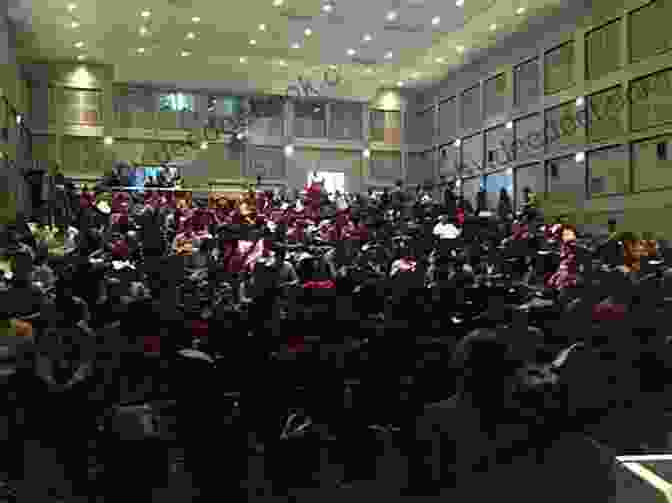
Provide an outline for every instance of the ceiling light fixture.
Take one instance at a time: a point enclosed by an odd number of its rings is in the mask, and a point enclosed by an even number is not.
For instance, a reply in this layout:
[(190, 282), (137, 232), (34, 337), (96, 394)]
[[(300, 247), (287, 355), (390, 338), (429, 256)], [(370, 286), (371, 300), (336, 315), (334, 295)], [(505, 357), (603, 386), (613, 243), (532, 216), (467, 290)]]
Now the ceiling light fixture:
[(509, 129), (513, 129), (513, 125), (514, 125), (512, 121), (510, 121), (506, 123), (506, 128)]
[(459, 147), (461, 144), (461, 138), (460, 140), (459, 138), (455, 140), (453, 144), (455, 147)]
[(577, 152), (575, 156), (575, 160), (577, 163), (581, 163), (585, 161), (585, 153), (583, 152)]
[(367, 159), (370, 158), (371, 154), (371, 153), (370, 149), (366, 148), (368, 149), (364, 149), (362, 153), (362, 156)]
[(259, 28), (260, 31), (266, 31), (266, 24), (260, 24), (258, 28)]
[(194, 39), (195, 37), (195, 33), (191, 32), (189, 32), (188, 34), (187, 32), (186, 38), (189, 39)]
[(201, 18), (199, 17), (192, 17), (192, 22), (197, 23), (199, 23), (201, 20)]
[(585, 100), (583, 96), (576, 98), (576, 107), (583, 107), (585, 103)]
[(69, 3), (67, 6), (67, 9), (70, 11), (72, 11), (77, 8), (77, 5), (73, 3)]
[(369, 67), (370, 68), (366, 68), (365, 72), (369, 74), (373, 73), (374, 70), (373, 69)]
[(398, 81), (400, 82), (397, 82), (397, 86), (400, 87), (402, 87), (406, 84), (402, 81)]
[(143, 36), (147, 35), (148, 34), (148, 30), (145, 26), (141, 26), (139, 30), (140, 35)]
[(251, 39), (249, 42), (250, 45), (256, 45), (257, 43), (258, 42), (254, 39)]
[(293, 43), (291, 47), (293, 49), (298, 49), (300, 48), (300, 44), (298, 43)]
[(294, 146), (290, 144), (284, 147), (284, 153), (286, 157), (291, 157), (294, 153)]
[(141, 12), (141, 16), (145, 18), (149, 17), (151, 14), (152, 13), (148, 10), (145, 10)]
[(200, 148), (203, 150), (207, 150), (208, 148), (208, 143), (204, 141), (205, 142), (201, 142)]
[(465, 49), (464, 46), (459, 45), (457, 46), (456, 47), (456, 51), (459, 53), (463, 53)]
[(191, 52), (187, 51), (182, 51), (181, 54), (182, 57), (187, 57), (191, 55)]
[(365, 34), (363, 38), (364, 43), (365, 42), (368, 42), (372, 40), (372, 38), (373, 38), (371, 34)]
[(307, 37), (312, 35), (312, 30), (310, 28), (306, 28), (304, 31), (304, 35), (307, 36)]
[(77, 48), (82, 48), (84, 46), (84, 42), (80, 42), (82, 41), (76, 43), (73, 45)]
[(332, 70), (337, 70), (337, 66), (335, 65), (329, 65), (329, 68)]
[(82, 61), (86, 59), (86, 55), (82, 54), (81, 54), (77, 56), (77, 59), (80, 61)]
[(393, 57), (393, 53), (390, 51), (388, 51), (384, 56), (385, 59), (391, 59)]
[(244, 64), (247, 63), (247, 58), (245, 57), (241, 57), (239, 61)]
[(398, 13), (395, 11), (391, 11), (387, 13), (386, 17), (387, 21), (395, 21), (398, 17)]
[(491, 31), (495, 31), (497, 28), (497, 24), (493, 24), (495, 23), (491, 24), (489, 28)]
[(445, 63), (445, 59), (440, 57), (435, 59), (436, 63), (442, 64)]
[(350, 56), (354, 56), (356, 53), (357, 52), (353, 49), (349, 49), (348, 48), (347, 53)]
[(524, 13), (525, 12), (525, 8), (524, 7), (520, 7), (516, 10), (516, 14), (520, 15)]
[(107, 145), (112, 145), (114, 142), (114, 138), (110, 136), (106, 136), (104, 139), (104, 144)]
[(273, 6), (275, 7), (279, 7), (283, 5), (284, 4), (284, 0), (273, 0)]
[(322, 8), (323, 12), (327, 13), (331, 13), (333, 11), (334, 7), (333, 3), (329, 2), (329, 3), (324, 4)]
[(458, 7), (462, 7), (464, 4), (464, 0), (457, 0), (456, 2), (456, 6)]
[(285, 66), (288, 64), (283, 60), (279, 60), (278, 63), (281, 66)]
[(438, 16), (434, 16), (436, 17), (432, 18), (432, 25), (436, 26), (440, 24), (441, 20), (442, 19)]
[(76, 21), (72, 21), (70, 25), (71, 28), (75, 29), (79, 27), (80, 25), (80, 23)]
[(143, 47), (139, 48), (138, 47), (137, 52), (141, 54), (145, 52), (145, 48), (141, 48)]
[(416, 79), (420, 78), (421, 74), (420, 72), (415, 72), (412, 74), (412, 78), (415, 79)]

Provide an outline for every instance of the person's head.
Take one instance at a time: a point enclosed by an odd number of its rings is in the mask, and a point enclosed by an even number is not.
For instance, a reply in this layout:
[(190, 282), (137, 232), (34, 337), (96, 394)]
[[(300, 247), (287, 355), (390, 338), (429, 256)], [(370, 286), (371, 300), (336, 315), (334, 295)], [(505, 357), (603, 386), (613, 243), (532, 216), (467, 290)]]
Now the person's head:
[(624, 251), (624, 262), (627, 267), (638, 267), (643, 256), (645, 256), (646, 250), (643, 242), (637, 234), (630, 232), (624, 232), (620, 237), (619, 241), (622, 242)]
[(395, 186), (400, 189), (403, 187), (403, 182), (402, 180), (398, 180), (395, 182)]
[(449, 215), (444, 214), (439, 217), (439, 222), (444, 225), (451, 223)]
[(577, 236), (576, 228), (572, 225), (568, 224), (563, 224), (561, 231), (561, 238), (563, 242), (568, 242), (576, 240)]

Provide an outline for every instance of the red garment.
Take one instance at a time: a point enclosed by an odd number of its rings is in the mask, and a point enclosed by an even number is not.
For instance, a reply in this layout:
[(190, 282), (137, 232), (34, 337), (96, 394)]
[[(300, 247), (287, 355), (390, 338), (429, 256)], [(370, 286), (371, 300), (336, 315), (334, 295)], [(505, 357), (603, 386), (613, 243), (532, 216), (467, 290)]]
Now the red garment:
[(527, 240), (530, 236), (527, 224), (513, 224), (513, 231), (512, 240)]
[(113, 194), (111, 203), (111, 207), (112, 213), (127, 213), (130, 205), (130, 197), (127, 193), (123, 192), (117, 192)]
[(303, 284), (303, 288), (314, 289), (330, 289), (335, 288), (335, 283), (329, 279), (324, 281), (309, 281)]
[(122, 240), (118, 240), (113, 243), (111, 251), (113, 258), (119, 260), (123, 260), (128, 258), (130, 254), (129, 246), (126, 242)]
[(627, 311), (626, 306), (619, 304), (599, 304), (594, 307), (592, 313), (592, 319), (594, 322), (609, 321), (622, 321), (625, 319)]
[(91, 192), (83, 192), (80, 196), (80, 208), (85, 209), (92, 208), (95, 204), (95, 196), (96, 195)]
[(300, 352), (304, 350), (305, 346), (305, 342), (303, 336), (289, 336), (287, 340), (288, 350), (291, 352)]
[(460, 208), (459, 207), (456, 211), (456, 218), (458, 225), (464, 225), (465, 219), (465, 214), (464, 209)]
[(190, 328), (191, 334), (194, 339), (207, 339), (209, 334), (209, 325), (207, 321), (201, 320), (195, 320), (190, 323)]
[(576, 286), (577, 282), (576, 244), (576, 241), (568, 241), (562, 245), (561, 251), (560, 264), (557, 272), (552, 275), (548, 280), (547, 287), (551, 288), (560, 289)]

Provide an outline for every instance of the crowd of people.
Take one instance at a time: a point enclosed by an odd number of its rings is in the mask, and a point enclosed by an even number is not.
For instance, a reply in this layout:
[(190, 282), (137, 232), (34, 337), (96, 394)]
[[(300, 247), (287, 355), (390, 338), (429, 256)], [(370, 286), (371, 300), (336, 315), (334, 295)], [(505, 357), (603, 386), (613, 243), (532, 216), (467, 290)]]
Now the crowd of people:
[[(69, 194), (69, 211), (59, 213), (53, 226), (21, 216), (1, 231), (0, 367), (3, 390), (3, 455), (6, 490), (20, 501), (96, 500), (97, 495), (116, 501), (131, 490), (145, 498), (168, 477), (166, 445), (175, 443), (184, 449), (184, 462), (203, 501), (246, 490), (248, 455), (263, 455), (275, 495), (314, 483), (318, 463), (310, 454), (325, 443), (344, 467), (337, 487), (356, 490), (362, 480), (378, 479), (376, 440), (381, 435), (394, 438), (405, 461), (376, 488), (382, 494), (417, 497), (459, 495), (457, 501), (482, 501), (487, 497), (538, 498), (543, 487), (553, 487), (553, 501), (577, 496), (605, 501), (614, 494), (614, 455), (667, 448), (665, 422), (669, 339), (665, 331), (668, 273), (665, 243), (610, 227), (608, 236), (585, 236), (564, 217), (547, 223), (532, 191), (526, 190), (523, 208), (516, 213), (507, 191), (502, 190), (497, 208), (487, 212), (481, 196), (474, 207), (448, 182), (407, 192), (401, 182), (380, 194), (327, 194), (319, 182), (294, 195), (263, 190), (260, 185), (240, 198), (199, 201), (168, 191), (113, 189), (104, 185)], [(105, 469), (93, 478), (89, 458), (94, 454)]]

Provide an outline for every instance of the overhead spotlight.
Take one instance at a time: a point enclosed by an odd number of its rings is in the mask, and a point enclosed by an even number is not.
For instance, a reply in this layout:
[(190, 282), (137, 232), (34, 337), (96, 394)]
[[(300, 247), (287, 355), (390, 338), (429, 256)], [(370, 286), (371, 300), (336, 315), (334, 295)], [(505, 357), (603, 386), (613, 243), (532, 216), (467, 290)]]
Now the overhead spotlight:
[(513, 127), (513, 123), (514, 122), (510, 121), (506, 123), (506, 128), (508, 129), (512, 129)]
[(195, 33), (191, 32), (189, 32), (188, 34), (187, 32), (186, 38), (189, 39), (194, 39), (195, 37)]
[(491, 24), (489, 28), (490, 30), (491, 31), (495, 31), (497, 28), (497, 24), (493, 24), (495, 23)]
[(77, 8), (77, 5), (74, 3), (70, 3), (67, 5), (67, 9), (70, 11), (72, 11)]
[(86, 59), (86, 55), (82, 54), (81, 54), (77, 56), (77, 59), (80, 61), (82, 61)]
[(82, 48), (84, 46), (84, 42), (80, 42), (82, 41), (78, 42), (74, 44), (76, 48)]
[(239, 61), (244, 64), (245, 63), (247, 63), (247, 58), (245, 57), (241, 57)]
[(145, 52), (145, 48), (139, 48), (138, 47), (137, 52), (141, 54)]
[(585, 152), (577, 152), (575, 156), (575, 160), (577, 163), (581, 163), (585, 161)]
[(365, 72), (368, 74), (374, 73), (373, 72), (374, 70), (373, 69), (369, 67), (370, 68), (366, 68)]
[(70, 25), (71, 28), (75, 29), (79, 27), (80, 25), (81, 24), (77, 21), (72, 21)]
[(147, 27), (143, 26), (141, 26), (139, 30), (140, 35), (143, 36), (147, 35), (149, 33)]
[(526, 9), (524, 7), (520, 7), (516, 10), (516, 14), (521, 15), (525, 12)]
[(197, 23), (199, 23), (201, 20), (201, 18), (199, 17), (192, 17), (192, 22)]
[(245, 138), (245, 134), (241, 132), (238, 132), (236, 136), (237, 140), (243, 140)]
[(144, 18), (146, 18), (150, 16), (151, 14), (152, 13), (148, 10), (145, 10), (141, 12), (141, 16)]
[(112, 145), (114, 142), (114, 138), (110, 136), (106, 136), (104, 139), (104, 144), (107, 145)]
[(421, 74), (420, 72), (415, 72), (412, 74), (412, 78), (415, 79), (416, 79), (420, 78)]
[(578, 97), (576, 100), (576, 107), (582, 107), (585, 105), (585, 101), (584, 97)]
[(461, 138), (460, 140), (459, 138), (455, 140), (453, 144), (455, 147), (459, 147), (461, 144)]
[(279, 60), (278, 63), (281, 66), (287, 66), (287, 63), (283, 60)]
[(266, 31), (267, 26), (265, 25), (267, 24), (260, 24), (258, 28), (259, 28), (260, 31)]
[(257, 42), (255, 39), (251, 39), (249, 42), (249, 44), (254, 46), (255, 44), (256, 46)]
[(16, 114), (16, 124), (19, 125), (22, 123), (22, 115), (20, 114)]
[(293, 48), (291, 49), (298, 49), (300, 48), (300, 44), (298, 43), (293, 43), (291, 47)]
[(437, 58), (436, 58), (435, 62), (441, 64), (445, 63), (445, 59), (441, 57)]
[(456, 51), (461, 54), (462, 53), (463, 53), (465, 49), (464, 46), (459, 45), (457, 46), (456, 47)]
[(191, 55), (191, 52), (187, 51), (182, 51), (181, 54), (182, 57), (187, 57)]
[(456, 0), (456, 6), (458, 7), (462, 7), (464, 4), (464, 0)]
[(331, 2), (327, 2), (329, 3), (325, 3), (322, 8), (323, 12), (327, 13), (331, 13), (334, 9), (334, 4)]
[(366, 148), (368, 149), (364, 149), (362, 153), (362, 156), (367, 159), (370, 158), (371, 154), (370, 149)]
[(390, 22), (397, 20), (398, 16), (398, 13), (395, 11), (391, 11), (387, 13), (386, 17), (387, 21), (391, 21)]
[(432, 25), (436, 26), (440, 24), (441, 20), (442, 19), (438, 16), (434, 16), (436, 17), (432, 18)]
[(286, 157), (290, 157), (293, 156), (294, 152), (294, 146), (290, 144), (284, 147), (284, 153)]
[(312, 30), (310, 28), (306, 28), (304, 31), (304, 35), (308, 37), (312, 35)]
[(357, 52), (353, 49), (349, 49), (348, 48), (347, 53), (350, 56), (354, 56), (356, 53)]
[(329, 69), (333, 70), (337, 70), (338, 67), (335, 65), (329, 65)]
[(284, 4), (284, 0), (273, 0), (273, 6), (276, 7), (280, 7)]
[(393, 55), (394, 54), (390, 51), (388, 51), (384, 56), (385, 59), (392, 59)]
[(370, 34), (365, 34), (363, 38), (363, 41), (366, 42), (370, 42), (372, 39), (372, 35)]
[(398, 83), (397, 81), (397, 87), (404, 87), (405, 83), (403, 81), (399, 81)]
[(208, 143), (204, 141), (200, 144), (201, 151), (202, 150), (204, 150), (208, 149)]

